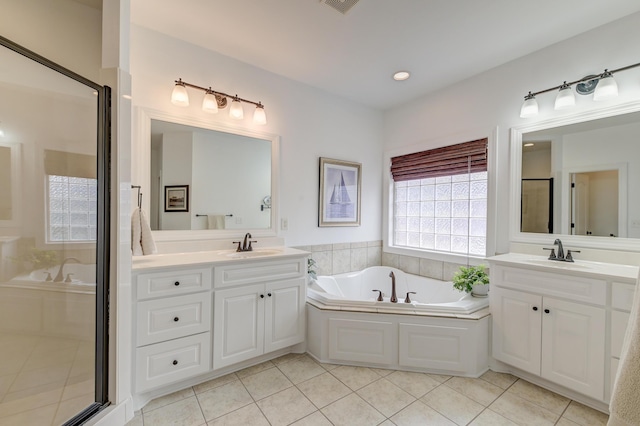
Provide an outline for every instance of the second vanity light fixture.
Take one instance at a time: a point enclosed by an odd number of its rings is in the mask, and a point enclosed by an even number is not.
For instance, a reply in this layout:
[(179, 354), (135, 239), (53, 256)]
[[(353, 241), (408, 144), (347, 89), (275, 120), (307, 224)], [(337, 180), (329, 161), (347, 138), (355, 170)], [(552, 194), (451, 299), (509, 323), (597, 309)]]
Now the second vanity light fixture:
[(171, 102), (175, 105), (185, 107), (189, 105), (189, 96), (186, 89), (188, 87), (205, 92), (202, 104), (203, 111), (210, 113), (216, 113), (227, 106), (229, 98), (231, 101), (229, 111), (229, 117), (236, 119), (244, 119), (243, 102), (255, 105), (253, 117), (253, 123), (262, 125), (266, 124), (266, 115), (264, 107), (261, 102), (255, 102), (235, 96), (229, 95), (225, 93), (212, 90), (212, 87), (206, 88), (191, 84), (183, 81), (180, 79), (175, 81), (175, 85), (171, 97)]
[(521, 108), (520, 117), (525, 118), (534, 116), (538, 114), (538, 104), (535, 96), (545, 93), (558, 90), (553, 108), (557, 110), (569, 108), (575, 105), (575, 95), (572, 90), (572, 86), (576, 84), (576, 92), (582, 95), (587, 95), (593, 93), (593, 99), (597, 101), (612, 98), (618, 96), (618, 87), (613, 75), (620, 72), (640, 66), (640, 62), (635, 64), (612, 70), (605, 69), (603, 73), (599, 75), (591, 75), (575, 81), (569, 82), (565, 81), (561, 85), (535, 92), (530, 92), (525, 96), (523, 104)]

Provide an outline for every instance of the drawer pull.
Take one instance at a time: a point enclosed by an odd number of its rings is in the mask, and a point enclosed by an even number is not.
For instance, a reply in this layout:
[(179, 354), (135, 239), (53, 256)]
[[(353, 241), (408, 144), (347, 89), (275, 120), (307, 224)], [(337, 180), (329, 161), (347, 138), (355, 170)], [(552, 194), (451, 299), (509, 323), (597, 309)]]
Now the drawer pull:
[(538, 311), (538, 307), (536, 306), (535, 305), (532, 309), (534, 310), (532, 311)]
[(180, 284), (180, 282), (179, 281), (175, 281), (174, 284), (174, 286), (179, 286)]
[(178, 365), (178, 361), (177, 360), (173, 360), (172, 364), (175, 366), (176, 365)]
[(271, 297), (273, 295), (270, 293), (268, 293), (268, 297)]
[(264, 294), (262, 294), (261, 293), (260, 298), (264, 298)]
[(174, 319), (174, 322), (178, 322), (179, 321), (179, 317), (174, 317), (173, 321)]
[(550, 312), (550, 310), (548, 309), (544, 309), (544, 312), (547, 314), (551, 313)]

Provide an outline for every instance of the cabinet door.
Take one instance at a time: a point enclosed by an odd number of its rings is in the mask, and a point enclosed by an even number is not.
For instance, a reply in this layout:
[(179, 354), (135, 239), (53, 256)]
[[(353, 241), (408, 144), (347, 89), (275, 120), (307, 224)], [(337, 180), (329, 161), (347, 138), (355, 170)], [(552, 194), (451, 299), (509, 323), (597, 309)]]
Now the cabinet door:
[(604, 386), (605, 309), (558, 300), (553, 298), (545, 298), (542, 325), (542, 377), (599, 400), (603, 400)]
[(540, 375), (541, 345), (541, 322), (542, 300), (540, 296), (498, 288), (491, 288), (491, 310), (493, 317), (493, 357), (508, 364), (537, 375)]
[(297, 278), (266, 284), (265, 312), (265, 353), (293, 345), (302, 342), (305, 336), (305, 278)]
[(234, 364), (238, 362), (258, 356), (263, 353), (264, 341), (264, 284), (246, 286), (215, 291), (214, 296), (214, 326), (213, 365), (214, 369)]

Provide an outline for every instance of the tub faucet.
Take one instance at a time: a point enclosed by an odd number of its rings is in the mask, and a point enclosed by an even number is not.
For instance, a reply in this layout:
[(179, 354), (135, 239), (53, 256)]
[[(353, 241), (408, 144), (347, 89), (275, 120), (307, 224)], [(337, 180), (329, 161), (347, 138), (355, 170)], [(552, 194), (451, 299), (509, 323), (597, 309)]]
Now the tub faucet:
[(392, 290), (391, 295), (390, 302), (395, 303), (397, 303), (398, 300), (396, 294), (396, 286), (395, 275), (393, 271), (391, 271), (389, 275), (390, 278), (391, 276), (392, 284)]
[(80, 263), (80, 260), (76, 258), (72, 257), (68, 257), (63, 260), (55, 277), (52, 282), (61, 282), (64, 280), (64, 276), (63, 269), (65, 264), (70, 261), (75, 261), (76, 263)]

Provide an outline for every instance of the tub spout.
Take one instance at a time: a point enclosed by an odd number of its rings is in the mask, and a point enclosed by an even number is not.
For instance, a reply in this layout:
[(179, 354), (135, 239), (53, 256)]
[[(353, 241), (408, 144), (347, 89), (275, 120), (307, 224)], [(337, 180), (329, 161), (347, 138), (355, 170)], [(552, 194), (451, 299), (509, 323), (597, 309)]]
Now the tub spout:
[(395, 275), (393, 271), (391, 271), (389, 275), (390, 278), (391, 276), (392, 284), (392, 288), (390, 302), (395, 303), (397, 303), (398, 300), (396, 294), (396, 288)]
[(72, 257), (68, 257), (70, 258), (65, 258), (61, 264), (59, 269), (54, 279), (53, 278), (53, 282), (61, 282), (64, 280), (64, 276), (63, 269), (65, 264), (70, 261), (75, 261), (76, 263), (80, 263), (79, 259)]

